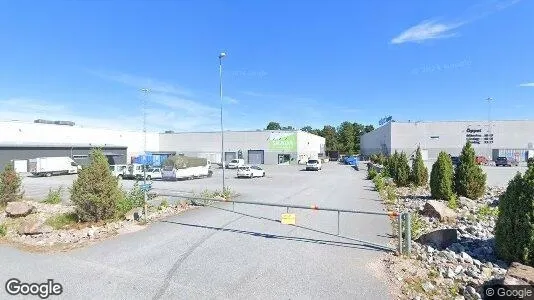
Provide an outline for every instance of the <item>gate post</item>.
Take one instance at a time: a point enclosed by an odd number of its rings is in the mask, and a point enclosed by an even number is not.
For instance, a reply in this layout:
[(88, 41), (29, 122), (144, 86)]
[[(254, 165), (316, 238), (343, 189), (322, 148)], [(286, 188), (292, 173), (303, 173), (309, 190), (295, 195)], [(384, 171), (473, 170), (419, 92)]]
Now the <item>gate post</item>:
[(403, 235), (402, 233), (403, 213), (399, 213), (401, 214), (398, 214), (398, 221), (397, 219), (398, 225), (398, 249), (399, 255), (402, 255), (403, 253), (403, 242), (402, 244)]
[(411, 254), (411, 214), (408, 212), (405, 213), (404, 222), (404, 227), (405, 233), (404, 237), (405, 253), (409, 258)]

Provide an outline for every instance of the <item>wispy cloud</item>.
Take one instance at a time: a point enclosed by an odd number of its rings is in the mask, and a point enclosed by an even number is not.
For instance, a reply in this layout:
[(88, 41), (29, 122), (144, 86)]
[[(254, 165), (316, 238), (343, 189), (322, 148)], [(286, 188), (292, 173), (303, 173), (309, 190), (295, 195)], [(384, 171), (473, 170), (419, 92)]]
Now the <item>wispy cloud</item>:
[(231, 97), (226, 96), (222, 98), (224, 99), (226, 103), (231, 104), (238, 104), (239, 102), (238, 100), (232, 97)]
[(534, 87), (534, 82), (529, 82), (531, 83), (525, 83), (519, 84), (519, 87)]
[(389, 42), (392, 44), (401, 44), (409, 42), (416, 43), (421, 43), (428, 40), (450, 38), (460, 35), (456, 30), (465, 25), (487, 16), (491, 14), (509, 7), (521, 1), (522, 0), (507, 0), (505, 1), (491, 1), (486, 4), (473, 6), (467, 9), (464, 14), (455, 20), (445, 21), (438, 21), (437, 18), (429, 19), (424, 20), (418, 24), (411, 27), (405, 30)]

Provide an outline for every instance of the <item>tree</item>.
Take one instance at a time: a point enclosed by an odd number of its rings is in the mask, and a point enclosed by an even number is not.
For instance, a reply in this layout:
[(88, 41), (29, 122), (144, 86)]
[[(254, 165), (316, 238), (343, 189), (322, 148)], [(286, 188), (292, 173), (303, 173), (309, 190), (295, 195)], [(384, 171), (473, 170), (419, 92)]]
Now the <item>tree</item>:
[(425, 165), (424, 164), (420, 147), (418, 147), (416, 153), (415, 159), (412, 161), (411, 182), (415, 184), (417, 186), (423, 186), (427, 184), (428, 180), (428, 171)]
[(339, 144), (337, 138), (336, 130), (333, 126), (327, 125), (325, 125), (322, 131), (322, 132), (321, 136), (325, 138), (325, 146), (327, 151), (335, 151), (340, 150), (339, 148)]
[(306, 127), (302, 127), (301, 130), (302, 131), (310, 133), (313, 133), (313, 128), (310, 126), (304, 126)]
[(281, 127), (279, 123), (278, 122), (274, 122), (272, 121), (270, 122), (269, 122), (266, 128), (266, 130), (281, 130)]
[(76, 213), (81, 221), (98, 221), (112, 218), (116, 215), (118, 203), (122, 203), (124, 195), (118, 186), (117, 180), (111, 173), (109, 169), (109, 165), (106, 157), (101, 150), (93, 149), (90, 155), (90, 164), (81, 170), (73, 184), (71, 190), (71, 200), (74, 204)]
[(397, 165), (396, 178), (394, 178), (395, 184), (398, 186), (406, 186), (409, 184), (410, 172), (410, 168), (407, 156), (405, 152), (401, 152), (401, 153), (398, 157)]
[(439, 153), (437, 161), (433, 164), (430, 179), (431, 196), (435, 199), (450, 200), (453, 196), (453, 176), (454, 178), (452, 163), (450, 156), (443, 151)]
[(476, 162), (476, 157), (475, 152), (470, 142), (467, 141), (462, 150), (460, 157), (460, 164), (456, 167), (455, 174), (455, 188), (456, 192), (459, 196), (463, 196), (474, 199), (480, 198), (485, 193), (486, 180), (486, 176), (481, 168)]
[(354, 147), (355, 153), (359, 153), (360, 151), (360, 146), (361, 136), (364, 134), (365, 126), (361, 124), (357, 123), (352, 123), (353, 126), (355, 134), (355, 143)]
[(499, 211), (495, 229), (495, 244), (498, 256), (507, 261), (515, 261), (534, 266), (534, 162), (530, 161), (528, 168), (523, 177), (519, 171), (516, 176), (510, 181), (505, 192), (500, 198), (498, 207)]
[(364, 132), (367, 133), (373, 131), (375, 129), (373, 125), (366, 125), (364, 129)]
[(281, 130), (285, 130), (289, 131), (296, 130), (291, 126), (285, 126), (281, 128)]
[(338, 133), (339, 141), (341, 145), (341, 149), (340, 150), (347, 154), (354, 154), (355, 152), (355, 132), (353, 124), (349, 122), (344, 122), (339, 126), (338, 131)]
[(4, 170), (0, 174), (0, 206), (2, 206), (9, 202), (20, 200), (22, 199), (24, 193), (21, 190), (21, 178), (16, 172), (12, 163), (5, 164)]

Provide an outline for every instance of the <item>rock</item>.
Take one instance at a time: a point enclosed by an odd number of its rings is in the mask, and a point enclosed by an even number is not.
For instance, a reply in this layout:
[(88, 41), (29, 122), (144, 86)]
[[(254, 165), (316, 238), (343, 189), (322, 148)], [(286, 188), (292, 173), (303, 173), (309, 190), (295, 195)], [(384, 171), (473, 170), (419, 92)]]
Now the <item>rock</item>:
[(478, 260), (477, 259), (473, 259), (473, 263), (477, 268), (481, 268), (481, 262)]
[(467, 253), (463, 252), (460, 253), (462, 259), (465, 263), (472, 264), (473, 264), (473, 260)]
[(504, 285), (534, 285), (534, 268), (529, 266), (524, 265), (516, 262), (513, 262), (508, 269), (504, 278)]
[(458, 273), (462, 272), (463, 268), (461, 265), (460, 265), (456, 266), (456, 267), (454, 271), (455, 274), (460, 274)]
[(464, 296), (466, 300), (476, 300), (481, 299), (481, 297), (479, 293), (477, 293), (475, 289), (471, 286), (467, 286), (464, 290), (463, 296)]
[(427, 281), (428, 282), (424, 282), (422, 285), (423, 290), (427, 293), (431, 291), (435, 288), (431, 283)]
[(452, 251), (457, 252), (461, 252), (465, 251), (465, 247), (458, 243), (454, 243), (449, 247), (448, 248)]
[(465, 299), (464, 296), (463, 296), (459, 295), (461, 296), (457, 296), (453, 299), (456, 300), (464, 300)]
[(8, 202), (8, 203), (5, 209), (6, 215), (9, 217), (24, 217), (32, 213), (35, 207), (32, 205), (26, 202)]
[(492, 275), (493, 269), (491, 268), (483, 267), (481, 271), (482, 271), (482, 276), (485, 278), (490, 278)]
[(470, 269), (467, 269), (465, 272), (466, 275), (473, 278), (478, 279), (480, 279), (480, 275), (474, 271)]
[(128, 221), (136, 221), (140, 220), (142, 215), (143, 215), (143, 209), (139, 207), (131, 209), (128, 213), (125, 214), (125, 219)]
[(89, 229), (87, 232), (87, 237), (91, 237), (90, 238), (94, 237), (95, 233), (94, 229)]
[(472, 209), (476, 208), (477, 205), (476, 202), (466, 197), (461, 196), (461, 197), (458, 198), (458, 200), (460, 207), (465, 207), (468, 209)]
[(447, 207), (444, 203), (436, 200), (430, 200), (426, 202), (426, 203), (423, 209), (422, 214), (426, 216), (439, 219), (442, 222), (454, 222), (457, 216), (455, 212), (451, 209)]
[(434, 231), (421, 235), (416, 241), (423, 244), (431, 245), (436, 248), (443, 249), (447, 248), (452, 244), (458, 242), (458, 237), (456, 229), (441, 229)]
[(30, 219), (26, 220), (22, 223), (18, 229), (18, 233), (22, 235), (33, 235), (45, 233), (48, 233), (52, 231), (52, 227), (45, 225), (45, 220), (41, 218), (33, 218), (35, 219)]
[(433, 253), (435, 250), (432, 246), (428, 245), (426, 249), (428, 253)]
[(446, 278), (454, 279), (456, 274), (455, 275), (455, 271), (454, 271), (450, 268), (448, 268), (448, 269), (444, 276)]

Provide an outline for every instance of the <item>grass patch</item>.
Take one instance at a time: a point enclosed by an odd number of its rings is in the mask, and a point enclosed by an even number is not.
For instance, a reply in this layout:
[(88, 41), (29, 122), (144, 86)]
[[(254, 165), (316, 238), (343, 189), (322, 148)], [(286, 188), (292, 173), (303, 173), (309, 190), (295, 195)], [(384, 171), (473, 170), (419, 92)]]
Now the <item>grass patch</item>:
[(0, 237), (4, 237), (7, 233), (7, 226), (4, 224), (0, 224)]
[(59, 189), (49, 189), (49, 191), (47, 197), (41, 202), (48, 204), (57, 204), (61, 203), (61, 199), (62, 187), (57, 188)]
[(163, 199), (159, 205), (158, 208), (158, 210), (162, 210), (168, 207), (169, 207), (169, 203), (168, 203), (167, 199)]
[(57, 230), (60, 229), (65, 229), (70, 227), (78, 222), (78, 216), (74, 213), (67, 213), (63, 214), (59, 214), (51, 217), (46, 220), (46, 224)]
[(497, 217), (499, 212), (498, 209), (498, 207), (493, 208), (488, 206), (489, 205), (485, 205), (481, 207), (477, 212), (478, 217), (485, 220), (489, 219), (491, 217)]

